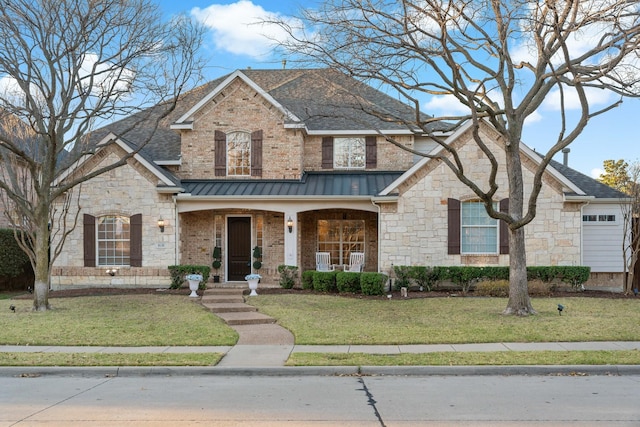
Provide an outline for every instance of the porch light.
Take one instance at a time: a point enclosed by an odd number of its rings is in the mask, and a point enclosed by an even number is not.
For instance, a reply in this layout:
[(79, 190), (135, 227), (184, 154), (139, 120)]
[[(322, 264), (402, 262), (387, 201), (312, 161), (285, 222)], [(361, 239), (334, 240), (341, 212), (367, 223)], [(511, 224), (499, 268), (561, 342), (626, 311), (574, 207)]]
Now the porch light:
[(165, 222), (161, 217), (157, 222), (158, 228), (159, 226), (160, 232), (162, 232), (163, 234), (165, 227)]
[(289, 217), (287, 221), (287, 225), (289, 233), (292, 233), (293, 225), (293, 221), (291, 217)]

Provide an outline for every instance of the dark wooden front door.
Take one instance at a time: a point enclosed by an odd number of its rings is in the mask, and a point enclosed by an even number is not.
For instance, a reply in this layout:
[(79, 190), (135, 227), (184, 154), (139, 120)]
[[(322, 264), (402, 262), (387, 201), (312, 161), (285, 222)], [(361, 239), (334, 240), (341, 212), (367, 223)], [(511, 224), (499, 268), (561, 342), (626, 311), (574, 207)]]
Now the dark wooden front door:
[(228, 234), (227, 240), (228, 254), (228, 281), (243, 281), (245, 276), (251, 272), (251, 219), (248, 217), (229, 217), (227, 226)]

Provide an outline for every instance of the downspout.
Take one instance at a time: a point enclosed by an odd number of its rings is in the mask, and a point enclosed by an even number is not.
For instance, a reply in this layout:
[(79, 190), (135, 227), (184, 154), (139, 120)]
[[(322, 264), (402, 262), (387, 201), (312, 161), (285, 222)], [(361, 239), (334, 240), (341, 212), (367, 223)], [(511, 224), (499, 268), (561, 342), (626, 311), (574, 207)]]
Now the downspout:
[(174, 266), (179, 264), (178, 260), (179, 248), (179, 239), (178, 241), (180, 223), (179, 219), (179, 215), (177, 203), (177, 195), (173, 194), (172, 198), (174, 205), (174, 224), (175, 222), (174, 231)]
[(378, 260), (377, 265), (378, 263), (377, 272), (380, 273), (381, 271), (381, 208), (379, 204), (376, 204), (374, 200), (372, 199), (371, 201), (372, 205), (376, 207), (378, 212), (377, 219), (377, 260)]
[(591, 201), (586, 201), (588, 202), (583, 203), (580, 208), (580, 219), (579, 217), (580, 225), (580, 265), (583, 266), (584, 264), (584, 221), (582, 220), (583, 216), (583, 209), (589, 205)]

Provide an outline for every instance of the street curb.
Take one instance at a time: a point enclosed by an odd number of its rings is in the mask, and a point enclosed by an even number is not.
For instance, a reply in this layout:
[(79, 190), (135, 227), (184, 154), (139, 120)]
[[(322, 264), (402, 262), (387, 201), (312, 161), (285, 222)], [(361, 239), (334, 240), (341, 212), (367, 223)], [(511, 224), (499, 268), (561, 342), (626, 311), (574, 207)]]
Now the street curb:
[(289, 367), (172, 367), (168, 366), (146, 367), (0, 367), (0, 377), (20, 377), (29, 378), (47, 376), (90, 377), (138, 377), (161, 376), (301, 376), (484, 376), (492, 375), (519, 376), (573, 376), (606, 375), (615, 376), (640, 375), (640, 365), (515, 365), (513, 366), (345, 366)]

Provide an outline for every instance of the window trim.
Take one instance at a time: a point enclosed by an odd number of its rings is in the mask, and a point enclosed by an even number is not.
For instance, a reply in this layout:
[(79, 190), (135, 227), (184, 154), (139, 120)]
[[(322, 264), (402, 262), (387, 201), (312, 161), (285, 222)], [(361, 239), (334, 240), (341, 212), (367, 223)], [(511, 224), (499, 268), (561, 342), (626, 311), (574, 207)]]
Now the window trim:
[[(332, 253), (332, 264), (339, 265), (349, 264), (350, 252), (366, 252), (366, 220), (362, 219), (325, 219), (321, 218), (316, 220), (316, 252), (328, 252)], [(339, 237), (337, 241), (328, 241), (321, 242), (320, 237), (320, 221), (325, 221), (329, 223), (333, 222), (338, 223)], [(345, 224), (350, 222), (354, 223), (356, 222), (360, 223), (362, 232), (362, 240), (354, 242), (346, 241), (343, 233)], [(339, 253), (337, 259), (333, 256), (334, 251), (330, 249), (320, 247), (321, 243), (328, 245), (338, 245), (339, 249), (338, 248)], [(348, 244), (361, 246), (356, 249), (348, 248)], [(332, 229), (330, 226), (328, 229)]]
[[(487, 213), (482, 202), (477, 200), (468, 200), (460, 202), (460, 255), (496, 255), (500, 253), (500, 227), (499, 220), (490, 217)], [(488, 252), (486, 251), (476, 252), (464, 251), (464, 245), (465, 229), (480, 229), (478, 228), (495, 230), (496, 235), (495, 242), (495, 250)], [(493, 224), (479, 225), (465, 225), (463, 218), (464, 205), (469, 206), (472, 204), (482, 205), (482, 212), (484, 212), (489, 219), (493, 221)], [(497, 204), (494, 201), (494, 209), (498, 208)]]
[[(366, 169), (367, 163), (366, 159), (367, 145), (366, 137), (354, 136), (342, 136), (333, 138), (333, 168), (337, 170), (361, 170)], [(341, 151), (337, 149), (339, 141), (350, 141), (348, 147), (347, 160), (348, 166), (338, 166), (336, 162), (337, 158)], [(362, 165), (353, 166), (353, 161), (355, 156), (354, 151), (354, 143), (356, 141), (361, 144), (362, 154)]]
[[(132, 255), (131, 251), (132, 247), (132, 236), (131, 217), (118, 214), (107, 214), (96, 217), (95, 226), (95, 247), (96, 253), (95, 258), (97, 267), (122, 267), (131, 266), (131, 261)], [(126, 224), (128, 225), (128, 238), (112, 238), (114, 239), (101, 238), (99, 229), (102, 224), (102, 220), (106, 218), (112, 218), (126, 220)], [(109, 255), (101, 257), (100, 252), (102, 243), (108, 243), (111, 242), (115, 242), (116, 244), (120, 242), (125, 242), (128, 244), (128, 248), (123, 248), (123, 250), (128, 250), (128, 256), (117, 257), (122, 260), (122, 263), (101, 263), (103, 257), (107, 260), (116, 260), (116, 257)], [(105, 249), (110, 250), (110, 247)]]

